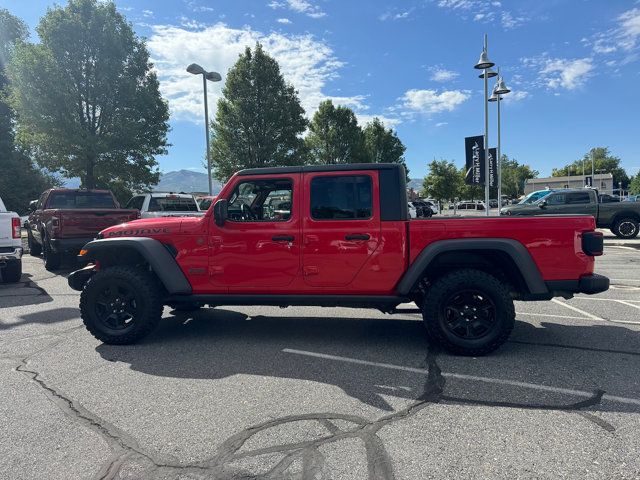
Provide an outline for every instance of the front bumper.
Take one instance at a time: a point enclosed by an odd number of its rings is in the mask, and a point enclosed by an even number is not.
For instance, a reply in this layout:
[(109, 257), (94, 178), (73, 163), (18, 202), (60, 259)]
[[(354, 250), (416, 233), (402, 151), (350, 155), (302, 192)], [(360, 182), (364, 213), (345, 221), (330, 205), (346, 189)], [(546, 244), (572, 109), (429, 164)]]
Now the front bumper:
[(554, 294), (562, 296), (563, 293), (569, 293), (573, 294), (578, 293), (591, 294), (595, 294), (603, 292), (609, 289), (610, 282), (609, 278), (598, 274), (592, 274), (590, 275), (584, 276), (579, 279), (575, 280), (546, 281), (546, 284), (549, 291), (554, 293)]
[(78, 253), (84, 245), (94, 240), (94, 237), (88, 237), (86, 238), (50, 239), (50, 244), (53, 251), (57, 253)]
[(23, 250), (22, 247), (0, 247), (0, 265), (7, 261), (16, 260), (20, 260), (23, 254)]
[(86, 282), (97, 272), (95, 265), (90, 265), (75, 271), (70, 274), (67, 279), (68, 281), (68, 285), (73, 289), (77, 291), (82, 291)]

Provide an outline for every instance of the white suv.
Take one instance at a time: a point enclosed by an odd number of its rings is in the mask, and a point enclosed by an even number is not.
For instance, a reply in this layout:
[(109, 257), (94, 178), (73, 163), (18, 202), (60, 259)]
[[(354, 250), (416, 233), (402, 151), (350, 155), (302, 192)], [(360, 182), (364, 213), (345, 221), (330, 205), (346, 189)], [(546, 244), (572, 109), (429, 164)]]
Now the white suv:
[(197, 202), (192, 194), (178, 193), (151, 193), (136, 195), (130, 199), (125, 208), (139, 210), (141, 214), (141, 218), (149, 218), (183, 216), (202, 216), (206, 213), (200, 210)]
[(0, 275), (2, 282), (9, 283), (19, 282), (22, 275), (22, 261), (21, 259), (23, 252), (21, 236), (21, 220), (18, 214), (14, 212), (8, 212), (1, 198), (0, 201)]

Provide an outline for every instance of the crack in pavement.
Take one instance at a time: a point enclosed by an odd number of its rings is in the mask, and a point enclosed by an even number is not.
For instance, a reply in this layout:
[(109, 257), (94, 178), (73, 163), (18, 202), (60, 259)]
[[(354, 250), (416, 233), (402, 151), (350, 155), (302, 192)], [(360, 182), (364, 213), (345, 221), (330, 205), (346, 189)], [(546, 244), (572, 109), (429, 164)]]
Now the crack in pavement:
[[(29, 359), (35, 355), (58, 345), (63, 337), (23, 359), (16, 370), (26, 374), (42, 388), (47, 396), (66, 413), (87, 428), (99, 434), (110, 447), (112, 454), (93, 477), (101, 480), (121, 478), (124, 469), (135, 465), (144, 467), (136, 479), (174, 478), (189, 473), (199, 478), (280, 480), (284, 478), (314, 480), (322, 477), (327, 464), (322, 448), (343, 440), (353, 439), (360, 440), (364, 446), (369, 480), (395, 480), (393, 462), (378, 432), (384, 427), (411, 417), (430, 405), (441, 403), (538, 410), (553, 410), (577, 414), (612, 434), (616, 428), (601, 418), (582, 409), (600, 404), (605, 391), (599, 389), (593, 392), (593, 396), (579, 402), (561, 405), (535, 404), (522, 404), (513, 402), (467, 399), (444, 394), (446, 380), (437, 361), (440, 349), (430, 345), (426, 358), (427, 373), (422, 394), (413, 403), (394, 413), (372, 420), (355, 415), (334, 413), (316, 413), (292, 415), (270, 420), (247, 428), (229, 437), (217, 447), (215, 455), (206, 460), (189, 464), (176, 462), (163, 461), (142, 449), (132, 437), (99, 417), (46, 383), (36, 370), (28, 368)], [(327, 435), (311, 440), (280, 444), (243, 451), (244, 447), (250, 439), (261, 432), (284, 425), (315, 420), (327, 431)], [(245, 461), (267, 455), (282, 455), (275, 465), (262, 474), (249, 471), (240, 464)], [(347, 423), (350, 427), (336, 425), (336, 421)]]

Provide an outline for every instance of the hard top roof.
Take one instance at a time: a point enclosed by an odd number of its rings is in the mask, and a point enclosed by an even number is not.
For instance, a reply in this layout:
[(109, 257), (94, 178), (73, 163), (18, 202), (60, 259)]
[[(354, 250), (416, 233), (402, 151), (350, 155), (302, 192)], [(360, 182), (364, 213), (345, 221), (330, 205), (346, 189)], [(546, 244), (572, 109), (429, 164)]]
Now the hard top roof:
[(390, 163), (356, 163), (353, 164), (319, 165), (299, 166), (277, 167), (255, 168), (245, 169), (238, 172), (237, 175), (242, 176), (254, 175), (273, 174), (316, 172), (347, 171), (368, 170), (381, 170), (398, 169), (404, 167), (400, 164)]

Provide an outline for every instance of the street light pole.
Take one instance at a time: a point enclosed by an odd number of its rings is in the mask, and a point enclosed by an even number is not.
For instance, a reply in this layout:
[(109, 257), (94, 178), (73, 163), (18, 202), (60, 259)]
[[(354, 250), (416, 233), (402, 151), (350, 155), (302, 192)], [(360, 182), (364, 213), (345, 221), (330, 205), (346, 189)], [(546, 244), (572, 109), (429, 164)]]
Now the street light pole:
[[(502, 95), (509, 93), (511, 91), (506, 86), (502, 77), (498, 76), (498, 80), (493, 89), (492, 96), (487, 100), (490, 102), (497, 102), (497, 174), (498, 196), (498, 208), (502, 208), (501, 190), (502, 179), (501, 170), (501, 107)], [(498, 74), (499, 76), (499, 68), (498, 70)]]
[(197, 64), (193, 63), (186, 68), (188, 72), (196, 75), (201, 74), (203, 79), (204, 101), (205, 122), (206, 142), (206, 150), (209, 196), (213, 195), (213, 191), (212, 168), (210, 156), (210, 138), (208, 114), (207, 80), (214, 82), (217, 82), (221, 80), (221, 75), (215, 71), (207, 72), (204, 68)]
[(490, 75), (489, 69), (495, 64), (488, 59), (488, 37), (486, 33), (484, 36), (484, 47), (478, 62), (474, 67), (475, 68), (483, 71), (482, 77), (484, 81), (484, 123), (485, 131), (484, 135), (485, 159), (485, 208), (486, 216), (490, 216), (489, 205), (490, 196), (489, 177), (490, 173), (489, 168), (489, 146), (488, 113), (488, 79)]
[(207, 86), (207, 82), (206, 75), (202, 75), (203, 80), (204, 98), (205, 127), (206, 137), (206, 152), (207, 166), (208, 184), (209, 196), (213, 196), (213, 191), (212, 172), (210, 155), (210, 132), (208, 116), (208, 107)]

